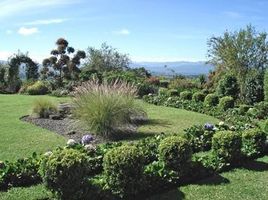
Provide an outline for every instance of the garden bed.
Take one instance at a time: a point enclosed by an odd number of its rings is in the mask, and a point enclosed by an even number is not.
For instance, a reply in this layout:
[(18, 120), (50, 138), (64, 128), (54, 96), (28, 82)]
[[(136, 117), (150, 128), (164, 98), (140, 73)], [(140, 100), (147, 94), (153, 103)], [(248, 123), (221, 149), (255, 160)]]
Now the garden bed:
[[(79, 125), (78, 121), (73, 119), (67, 118), (56, 120), (45, 118), (38, 118), (32, 117), (29, 115), (27, 115), (20, 118), (23, 121), (28, 122), (35, 125), (56, 133), (69, 139), (73, 139), (80, 142), (83, 135), (89, 134), (89, 132), (80, 125)], [(104, 142), (106, 141), (102, 137), (94, 136), (94, 142), (95, 144)]]

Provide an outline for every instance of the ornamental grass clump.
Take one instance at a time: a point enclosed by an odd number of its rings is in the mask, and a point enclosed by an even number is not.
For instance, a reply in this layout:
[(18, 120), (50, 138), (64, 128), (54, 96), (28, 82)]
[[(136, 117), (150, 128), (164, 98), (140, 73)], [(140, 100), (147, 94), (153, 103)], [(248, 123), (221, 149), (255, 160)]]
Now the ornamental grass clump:
[(33, 103), (32, 110), (32, 114), (35, 115), (40, 118), (48, 118), (50, 114), (53, 114), (57, 112), (57, 108), (55, 104), (51, 101), (49, 99), (43, 98), (37, 98)]
[(81, 86), (77, 87), (74, 93), (73, 104), (74, 102), (74, 113), (77, 118), (84, 124), (94, 133), (105, 137), (109, 137), (113, 136), (121, 130), (126, 129), (131, 122), (131, 119), (136, 116), (144, 115), (145, 113), (135, 100), (135, 97), (137, 93), (137, 89), (134, 85), (116, 80), (115, 82), (111, 83), (106, 82), (100, 83), (96, 80), (92, 80), (82, 84)]

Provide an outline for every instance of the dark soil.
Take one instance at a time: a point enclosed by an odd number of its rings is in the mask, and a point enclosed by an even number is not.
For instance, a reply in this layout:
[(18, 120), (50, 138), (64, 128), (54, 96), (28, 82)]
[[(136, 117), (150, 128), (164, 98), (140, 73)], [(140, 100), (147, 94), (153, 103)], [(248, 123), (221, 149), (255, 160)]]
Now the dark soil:
[[(88, 131), (79, 124), (77, 120), (72, 119), (68, 118), (64, 118), (59, 120), (55, 120), (44, 118), (37, 118), (29, 116), (24, 116), (20, 118), (22, 119), (20, 120), (25, 121), (31, 123), (35, 125), (49, 130), (65, 137), (69, 139), (73, 139), (77, 141), (77, 142), (82, 140), (80, 139), (84, 136), (82, 135), (90, 134), (90, 132)], [(106, 141), (102, 138), (97, 136), (94, 136), (94, 142), (92, 143), (101, 143)]]

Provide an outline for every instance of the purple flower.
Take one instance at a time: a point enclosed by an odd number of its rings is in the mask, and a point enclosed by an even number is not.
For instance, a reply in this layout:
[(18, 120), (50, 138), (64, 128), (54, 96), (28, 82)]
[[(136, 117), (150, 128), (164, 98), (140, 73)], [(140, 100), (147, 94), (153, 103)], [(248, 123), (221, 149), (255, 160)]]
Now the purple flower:
[(86, 134), (88, 135), (84, 135), (81, 140), (81, 142), (84, 146), (85, 145), (89, 144), (94, 140), (92, 135)]
[(213, 130), (214, 126), (214, 125), (209, 123), (205, 123), (204, 128), (207, 130)]

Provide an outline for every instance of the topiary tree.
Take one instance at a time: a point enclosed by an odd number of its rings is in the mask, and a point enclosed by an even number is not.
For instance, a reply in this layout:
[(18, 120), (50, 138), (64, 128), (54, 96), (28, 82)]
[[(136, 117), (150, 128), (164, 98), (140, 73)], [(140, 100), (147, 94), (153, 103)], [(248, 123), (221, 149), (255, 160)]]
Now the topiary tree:
[(268, 101), (268, 69), (266, 69), (264, 77), (264, 93), (265, 101)]
[(51, 51), (51, 57), (43, 60), (43, 68), (41, 72), (42, 76), (43, 74), (43, 79), (47, 79), (48, 77), (52, 77), (56, 80), (59, 85), (61, 85), (64, 78), (68, 80), (77, 80), (79, 76), (80, 70), (78, 67), (82, 58), (83, 60), (86, 56), (85, 52), (78, 50), (75, 54), (75, 49), (72, 47), (70, 47), (68, 41), (63, 38), (59, 38), (56, 42), (57, 47), (58, 48)]

